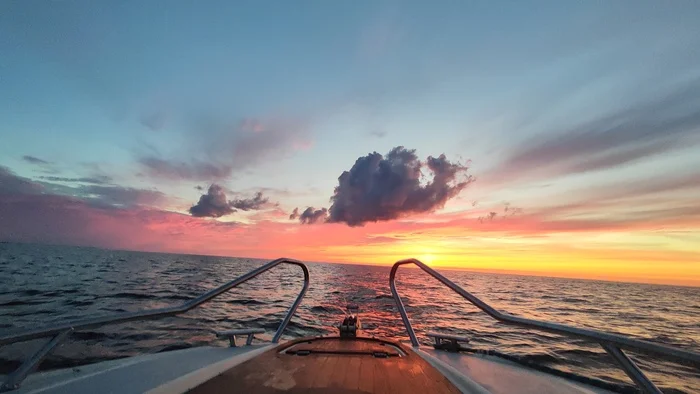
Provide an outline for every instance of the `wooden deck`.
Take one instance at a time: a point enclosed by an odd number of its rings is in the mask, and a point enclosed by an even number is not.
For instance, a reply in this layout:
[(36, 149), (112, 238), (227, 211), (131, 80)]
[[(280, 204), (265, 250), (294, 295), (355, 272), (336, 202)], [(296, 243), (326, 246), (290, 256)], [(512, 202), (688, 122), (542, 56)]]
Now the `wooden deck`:
[(361, 393), (459, 393), (459, 390), (425, 361), (406, 347), (390, 342), (373, 339), (341, 339), (337, 338), (317, 338), (300, 340), (285, 344), (264, 353), (227, 371), (190, 391), (194, 394), (234, 393), (322, 393), (329, 392), (342, 394)]

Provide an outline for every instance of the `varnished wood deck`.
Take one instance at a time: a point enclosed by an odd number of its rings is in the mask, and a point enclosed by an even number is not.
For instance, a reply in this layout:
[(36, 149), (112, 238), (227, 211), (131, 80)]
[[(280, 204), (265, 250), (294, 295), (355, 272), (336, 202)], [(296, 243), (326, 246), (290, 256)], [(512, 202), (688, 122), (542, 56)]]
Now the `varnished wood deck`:
[[(406, 347), (395, 345), (403, 351), (398, 351), (383, 341), (367, 339), (353, 340), (334, 338), (300, 340), (279, 346), (233, 368), (210, 380), (189, 392), (195, 394), (234, 393), (321, 393), (329, 392), (342, 394), (361, 393), (459, 393), (459, 390), (425, 361)], [(373, 352), (384, 352), (391, 356), (385, 358), (373, 357)], [(304, 356), (282, 353), (282, 349), (292, 352), (311, 353)]]

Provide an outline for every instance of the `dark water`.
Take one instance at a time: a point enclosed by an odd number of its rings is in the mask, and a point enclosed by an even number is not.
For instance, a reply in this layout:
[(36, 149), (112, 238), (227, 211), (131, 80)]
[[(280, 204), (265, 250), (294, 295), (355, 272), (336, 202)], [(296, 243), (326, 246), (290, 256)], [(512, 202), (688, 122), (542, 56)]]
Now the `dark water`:
[[(260, 260), (99, 250), (87, 248), (9, 244), (0, 244), (0, 331), (5, 332), (83, 317), (177, 305), (260, 265)], [(521, 316), (616, 332), (700, 352), (700, 288), (678, 287), (490, 274), (459, 271), (442, 271), (446, 276), (499, 309)], [(299, 267), (281, 266), (182, 316), (155, 321), (135, 322), (75, 333), (41, 365), (45, 369), (153, 352), (204, 345), (227, 346), (225, 342), (214, 338), (211, 330), (253, 327), (266, 328), (268, 340), (302, 285)], [(418, 270), (401, 269), (397, 283), (417, 333), (422, 338), (427, 331), (449, 332), (469, 336), (473, 346), (528, 357), (548, 366), (616, 382), (629, 382), (626, 376), (614, 366), (600, 346), (551, 334), (510, 327), (496, 322)], [(284, 335), (289, 338), (333, 333), (348, 302), (360, 304), (364, 330), (369, 334), (407, 339), (388, 287), (389, 267), (330, 264), (309, 264), (312, 286)], [(700, 369), (639, 357), (639, 365), (666, 392), (700, 393)], [(6, 372), (42, 342), (34, 341), (0, 348), (0, 372)]]

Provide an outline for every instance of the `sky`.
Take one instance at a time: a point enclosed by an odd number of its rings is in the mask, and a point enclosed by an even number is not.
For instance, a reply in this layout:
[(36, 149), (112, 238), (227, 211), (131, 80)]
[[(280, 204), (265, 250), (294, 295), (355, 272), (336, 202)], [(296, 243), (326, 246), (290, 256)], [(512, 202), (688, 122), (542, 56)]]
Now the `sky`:
[(388, 264), (412, 256), (437, 267), (569, 277), (700, 286), (700, 23), (700, 3), (694, 1), (656, 2), (542, 2), (294, 1), (188, 1), (56, 2), (7, 0), (0, 2), (0, 240), (75, 245), (134, 250), (271, 258), (284, 256), (313, 261)]

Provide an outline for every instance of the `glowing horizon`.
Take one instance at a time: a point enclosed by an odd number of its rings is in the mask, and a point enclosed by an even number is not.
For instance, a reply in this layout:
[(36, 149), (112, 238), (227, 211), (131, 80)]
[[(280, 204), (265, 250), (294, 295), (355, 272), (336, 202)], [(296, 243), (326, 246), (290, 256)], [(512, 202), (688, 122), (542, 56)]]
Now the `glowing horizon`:
[(38, 7), (10, 0), (0, 14), (0, 214), (0, 241), (34, 242), (146, 251), (268, 258), (286, 256), (315, 261), (387, 264), (410, 256), (439, 267), (562, 277), (700, 286), (700, 51), (700, 8), (694, 4), (585, 4), (512, 5), (363, 3), (359, 4), (278, 4), (273, 11), (258, 5), (172, 3), (166, 17), (158, 3), (105, 4), (51, 3)]

